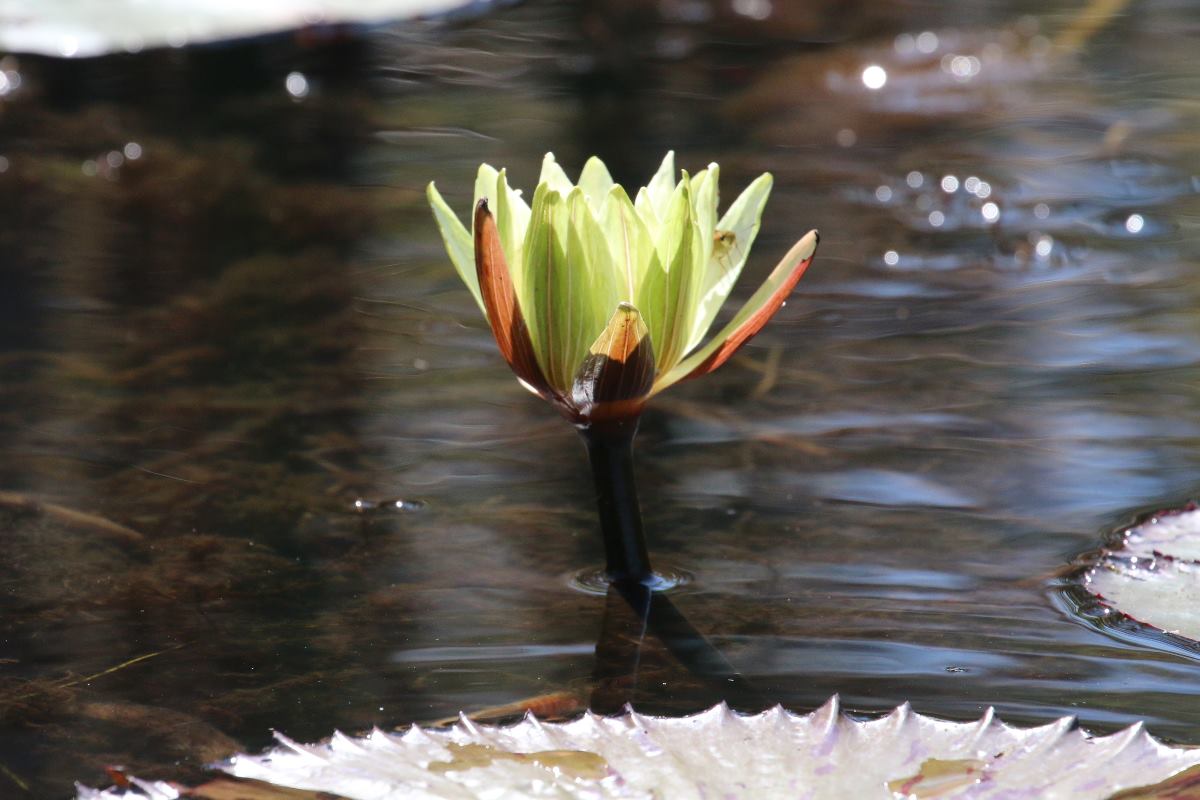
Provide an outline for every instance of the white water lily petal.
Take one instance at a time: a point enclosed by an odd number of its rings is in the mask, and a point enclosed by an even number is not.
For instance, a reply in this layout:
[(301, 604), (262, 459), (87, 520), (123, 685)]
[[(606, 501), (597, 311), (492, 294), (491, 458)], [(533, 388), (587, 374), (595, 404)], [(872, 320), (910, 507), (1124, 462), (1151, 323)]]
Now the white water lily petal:
[(427, 186), (427, 197), (447, 251), (459, 275), (472, 294), (480, 309), (486, 317), (486, 311), (479, 287), (474, 257), (474, 247), (471, 233), (466, 228), (450, 208), (432, 182)]
[(1181, 512), (1161, 514), (1125, 532), (1122, 547), (1106, 550), (1098, 564), (1085, 573), (1082, 584), (1106, 607), (1125, 614), (1139, 622), (1169, 633), (1200, 642), (1200, 510), (1186, 510)]
[(689, 350), (700, 344), (741, 273), (760, 227), (761, 217), (773, 184), (773, 177), (765, 172), (745, 189), (716, 224), (714, 236), (714, 247), (708, 260), (700, 291), (694, 323), (689, 342)]
[[(280, 746), (260, 756), (238, 756), (220, 767), (230, 775), (356, 800), (392, 798), (561, 798), (565, 800), (595, 800), (812, 798), (816, 800), (895, 800), (900, 797), (975, 800), (1046, 798), (1103, 800), (1119, 793), (1172, 780), (1182, 787), (1200, 764), (1200, 750), (1166, 746), (1152, 739), (1139, 724), (1110, 736), (1094, 737), (1074, 727), (1070, 717), (1035, 728), (1012, 728), (995, 719), (989, 709), (978, 722), (950, 722), (915, 713), (905, 704), (881, 719), (858, 721), (842, 715), (836, 697), (817, 710), (801, 716), (776, 707), (753, 716), (736, 715), (723, 704), (691, 717), (670, 718), (628, 713), (611, 719), (590, 714), (568, 723), (540, 722), (531, 716), (509, 728), (462, 722), (448, 730), (412, 728), (403, 733), (373, 732), (359, 739), (338, 734), (326, 742), (306, 746), (276, 734)], [(224, 796), (236, 796), (237, 782), (221, 777), (205, 786), (225, 789)], [(128, 797), (117, 790), (100, 794), (81, 789), (80, 798), (103, 800)], [(1184, 797), (1159, 786), (1157, 797)]]

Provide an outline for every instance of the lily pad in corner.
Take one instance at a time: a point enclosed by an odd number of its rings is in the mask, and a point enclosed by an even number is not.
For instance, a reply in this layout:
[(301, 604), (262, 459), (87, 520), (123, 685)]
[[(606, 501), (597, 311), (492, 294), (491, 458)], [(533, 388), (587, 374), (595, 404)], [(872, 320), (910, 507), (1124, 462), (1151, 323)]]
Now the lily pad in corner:
[(570, 723), (542, 723), (531, 716), (511, 727), (479, 726), (464, 719), (451, 730), (410, 729), (402, 734), (377, 731), (359, 739), (339, 735), (321, 744), (303, 745), (279, 736), (280, 746), (262, 755), (236, 757), (220, 767), (234, 778), (254, 780), (239, 793), (237, 781), (224, 777), (192, 790), (163, 783), (136, 783), (139, 789), (98, 791), (80, 788), (80, 800), (269, 797), (264, 784), (323, 794), (278, 794), (278, 798), (330, 796), (359, 800), (391, 798), (673, 798), (965, 798), (1109, 798), (1120, 791), (1137, 798), (1168, 797), (1150, 784), (1191, 779), (1187, 770), (1200, 766), (1200, 751), (1168, 747), (1155, 741), (1138, 725), (1107, 737), (1091, 737), (1066, 718), (1042, 727), (1017, 730), (994, 719), (990, 710), (976, 723), (947, 722), (913, 713), (906, 704), (878, 720), (859, 721), (840, 714), (836, 697), (811, 715), (796, 715), (778, 707), (753, 716), (740, 716), (722, 705), (688, 718), (659, 718), (629, 712), (613, 719), (588, 714)]
[(1200, 641), (1200, 510), (1193, 507), (1178, 511), (1160, 513), (1124, 532), (1118, 545), (1104, 550), (1098, 562), (1082, 575), (1082, 585), (1108, 613), (1119, 612), (1139, 623), (1194, 642)]

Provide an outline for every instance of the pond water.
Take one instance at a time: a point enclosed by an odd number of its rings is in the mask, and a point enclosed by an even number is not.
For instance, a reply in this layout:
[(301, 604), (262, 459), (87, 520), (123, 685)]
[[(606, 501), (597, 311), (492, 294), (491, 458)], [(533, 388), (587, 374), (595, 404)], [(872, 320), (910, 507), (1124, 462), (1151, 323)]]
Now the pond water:
[[(177, 779), (234, 750), (265, 747), (273, 727), (299, 739), (435, 719), (545, 694), (557, 712), (633, 703), (647, 712), (691, 713), (723, 698), (748, 711), (774, 703), (809, 710), (837, 692), (852, 711), (880, 712), (906, 700), (922, 713), (967, 720), (993, 704), (1007, 722), (1038, 723), (1069, 713), (1102, 732), (1145, 718), (1153, 734), (1200, 745), (1200, 661), (1194, 653), (1151, 646), (1076, 615), (1060, 590), (1061, 569), (1141, 511), (1183, 503), (1200, 481), (1200, 78), (1193, 53), (1200, 20), (1189, 2), (1150, 0), (1090, 31), (1079, 3), (865, 4), (853, 15), (819, 2), (799, 13), (769, 2), (666, 3), (654, 14), (620, 3), (528, 3), (455, 25), (418, 23), (82, 60), (8, 57), (0, 131), (0, 795), (69, 796), (73, 780), (103, 784), (105, 764)], [(758, 338), (719, 372), (655, 398), (636, 443), (641, 497), (655, 561), (696, 576), (669, 596), (676, 622), (705, 636), (713, 649), (693, 658), (643, 633), (626, 608), (570, 587), (572, 573), (602, 560), (584, 451), (574, 431), (515, 383), (444, 253), (423, 196), (430, 179), (465, 216), (476, 164), (487, 159), (530, 190), (547, 149), (573, 172), (595, 152), (626, 185), (644, 182), (668, 148), (687, 169), (719, 160), (726, 202), (762, 170), (777, 178), (740, 297), (806, 229), (821, 228), (821, 251), (793, 298)], [(725, 660), (739, 676), (696, 667)]]

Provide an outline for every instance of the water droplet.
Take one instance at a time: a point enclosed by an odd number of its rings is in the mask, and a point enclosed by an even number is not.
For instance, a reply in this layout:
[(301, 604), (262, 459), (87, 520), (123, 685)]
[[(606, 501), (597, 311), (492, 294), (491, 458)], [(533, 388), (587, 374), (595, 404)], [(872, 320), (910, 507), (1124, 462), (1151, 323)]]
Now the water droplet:
[(143, 153), (142, 147), (138, 142), (132, 141), (125, 144), (123, 151), (125, 158), (131, 161), (139, 159)]
[(981, 207), (981, 213), (985, 221), (989, 223), (994, 223), (999, 219), (1000, 211), (997, 204), (989, 201)]
[(878, 201), (885, 203), (891, 199), (893, 193), (890, 187), (886, 185), (881, 185), (875, 189), (875, 196)]
[(951, 194), (957, 191), (959, 187), (959, 182), (955, 175), (947, 175), (942, 178), (940, 183), (942, 190), (947, 193)]
[(899, 262), (900, 258), (898, 252), (894, 250), (887, 250), (883, 257), (884, 263), (890, 266), (896, 266)]
[(935, 210), (930, 213), (928, 219), (931, 226), (936, 227), (941, 227), (945, 221), (945, 216), (942, 211)]
[(908, 186), (915, 189), (921, 187), (924, 182), (924, 177), (922, 173), (914, 170), (909, 172), (906, 177), (906, 182)]
[(1041, 258), (1047, 258), (1053, 250), (1054, 242), (1053, 238), (1047, 235), (1042, 235), (1037, 241), (1035, 245), (1035, 253)]
[(845, 128), (838, 131), (835, 138), (838, 145), (845, 148), (852, 147), (856, 142), (857, 138), (856, 133), (851, 129)]
[(1125, 221), (1125, 228), (1129, 233), (1134, 234), (1140, 233), (1143, 229), (1145, 224), (1145, 221), (1142, 215), (1135, 213), (1129, 216)]
[(863, 70), (861, 78), (864, 85), (870, 90), (877, 90), (882, 88), (886, 83), (888, 78), (886, 70), (882, 67), (878, 65), (870, 65)]
[(895, 37), (894, 44), (894, 49), (897, 54), (902, 55), (908, 55), (914, 52), (916, 45), (915, 37), (908, 33), (901, 33)]
[(1050, 209), (1048, 205), (1044, 203), (1037, 203), (1034, 208), (1034, 214), (1037, 219), (1044, 220), (1048, 218), (1050, 214)]
[(930, 54), (937, 50), (939, 42), (937, 35), (931, 31), (924, 31), (917, 36), (916, 41), (916, 46), (918, 51), (925, 54)]
[(305, 75), (299, 72), (291, 72), (286, 76), (285, 83), (285, 88), (289, 95), (298, 100), (306, 97), (309, 93), (309, 84)]
[(424, 508), (426, 504), (422, 501), (399, 498), (382, 500), (376, 500), (365, 498), (357, 498), (353, 504), (354, 510), (360, 513), (364, 513), (376, 511), (394, 511), (407, 512), (416, 511)]

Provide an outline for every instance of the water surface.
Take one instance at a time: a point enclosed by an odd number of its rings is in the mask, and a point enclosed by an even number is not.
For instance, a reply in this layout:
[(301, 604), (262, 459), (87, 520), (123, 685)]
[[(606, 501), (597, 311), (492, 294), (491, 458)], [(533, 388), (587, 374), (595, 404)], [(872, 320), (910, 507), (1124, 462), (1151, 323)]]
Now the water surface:
[[(1006, 720), (1031, 724), (1071, 713), (1098, 731), (1145, 719), (1155, 735), (1200, 744), (1197, 658), (1112, 635), (1071, 614), (1053, 576), (1138, 512), (1187, 500), (1200, 477), (1200, 270), (1195, 42), (1200, 22), (1188, 4), (1157, 0), (1109, 23), (1074, 54), (1053, 46), (1079, 7), (998, 1), (950, 11), (922, 3), (758, 20), (700, 4), (665, 4), (664, 18), (622, 16), (615, 5), (530, 3), (457, 26), (409, 23), (340, 37), (306, 35), (90, 60), (8, 59), (21, 83), (0, 104), (0, 532), (0, 710), (4, 793), (65, 797), (74, 779), (101, 784), (106, 763), (175, 778), (233, 749), (266, 746), (272, 727), (299, 739), (431, 719), (547, 693), (611, 699), (618, 688), (646, 711), (688, 713), (725, 698), (745, 710), (775, 702), (806, 711), (838, 692), (849, 709), (872, 713), (909, 700), (919, 712), (965, 720), (994, 704)], [(488, 159), (529, 190), (547, 149), (573, 172), (594, 152), (627, 184), (643, 182), (669, 147), (689, 169), (720, 161), (725, 200), (765, 169), (777, 180), (745, 279), (761, 278), (804, 230), (822, 229), (819, 258), (776, 321), (719, 373), (656, 397), (637, 442), (642, 499), (654, 557), (697, 578), (670, 599), (743, 678), (733, 690), (696, 674), (658, 643), (648, 640), (636, 674), (613, 667), (640, 634), (611, 602), (570, 589), (570, 574), (602, 560), (584, 455), (575, 433), (513, 380), (443, 252), (423, 197), (430, 179), (465, 216), (476, 164)], [(871, 63), (889, 73), (879, 91), (861, 81)], [(287, 92), (291, 72), (306, 77), (303, 98)]]

